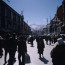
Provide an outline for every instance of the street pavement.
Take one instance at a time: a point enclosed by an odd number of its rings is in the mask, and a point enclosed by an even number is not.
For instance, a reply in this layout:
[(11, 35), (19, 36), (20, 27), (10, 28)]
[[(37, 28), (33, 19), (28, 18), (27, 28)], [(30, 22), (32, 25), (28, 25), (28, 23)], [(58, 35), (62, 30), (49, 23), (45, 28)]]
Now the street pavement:
[[(39, 55), (37, 51), (37, 43), (36, 43), (36, 40), (34, 40), (34, 42), (33, 42), (34, 46), (32, 48), (30, 44), (27, 44), (27, 54), (28, 54), (28, 59), (27, 59), (27, 57), (26, 57), (26, 62), (25, 62), (25, 65), (54, 65), (52, 64), (52, 60), (50, 56), (50, 53), (53, 47), (53, 45), (46, 45), (46, 43), (44, 39), (44, 43), (45, 43), (45, 48), (43, 53), (43, 57), (41, 59), (39, 59)], [(15, 58), (16, 57), (16, 62), (14, 63), (14, 65), (19, 65), (19, 62), (18, 62), (18, 53), (16, 52)], [(3, 65), (4, 64), (4, 55), (3, 55), (3, 57), (0, 59), (0, 65)], [(9, 59), (9, 55), (7, 56), (7, 60)], [(30, 59), (30, 61), (27, 60)], [(4, 54), (4, 53), (3, 53)], [(6, 65), (7, 65), (7, 64)]]

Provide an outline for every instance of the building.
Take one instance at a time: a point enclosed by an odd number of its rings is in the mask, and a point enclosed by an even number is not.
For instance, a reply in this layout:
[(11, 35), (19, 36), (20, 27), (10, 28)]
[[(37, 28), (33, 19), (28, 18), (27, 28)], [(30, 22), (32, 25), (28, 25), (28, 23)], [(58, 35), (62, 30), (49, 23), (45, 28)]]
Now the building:
[(62, 4), (63, 14), (63, 21), (65, 25), (65, 0), (63, 0)]
[(26, 35), (32, 34), (30, 26), (25, 22), (24, 23), (24, 34), (28, 34)]
[(50, 25), (51, 25), (50, 28), (50, 32), (56, 34), (65, 33), (65, 0), (63, 0), (62, 5), (59, 6), (53, 19), (51, 20)]
[(60, 34), (61, 30), (62, 21), (58, 19), (57, 14), (55, 14), (55, 17), (51, 20), (50, 25), (50, 33), (55, 34)]
[[(11, 7), (1, 0), (0, 3), (0, 30), (2, 33), (5, 32), (13, 33), (22, 34), (24, 30), (24, 24), (25, 26), (24, 17), (22, 14), (22, 16), (13, 9)], [(28, 27), (29, 27), (29, 26), (28, 25)], [(31, 30), (30, 29), (30, 31), (31, 31)]]
[(42, 32), (43, 36), (45, 34), (50, 34), (50, 23), (48, 24), (43, 28)]

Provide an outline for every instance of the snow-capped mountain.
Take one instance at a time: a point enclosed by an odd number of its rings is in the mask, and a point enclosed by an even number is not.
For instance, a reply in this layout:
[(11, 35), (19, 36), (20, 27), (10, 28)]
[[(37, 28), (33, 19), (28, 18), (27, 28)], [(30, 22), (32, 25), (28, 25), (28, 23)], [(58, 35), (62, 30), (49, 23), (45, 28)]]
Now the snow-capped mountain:
[(34, 24), (30, 25), (32, 31), (35, 30), (41, 30), (46, 26), (44, 25), (37, 25)]

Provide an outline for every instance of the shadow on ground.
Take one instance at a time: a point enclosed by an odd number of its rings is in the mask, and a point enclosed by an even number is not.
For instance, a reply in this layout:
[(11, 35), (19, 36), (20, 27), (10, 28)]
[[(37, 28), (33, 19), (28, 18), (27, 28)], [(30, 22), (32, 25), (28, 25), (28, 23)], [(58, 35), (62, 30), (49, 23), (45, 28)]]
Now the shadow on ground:
[(49, 61), (44, 57), (39, 59), (43, 62), (45, 63), (43, 64), (48, 64)]

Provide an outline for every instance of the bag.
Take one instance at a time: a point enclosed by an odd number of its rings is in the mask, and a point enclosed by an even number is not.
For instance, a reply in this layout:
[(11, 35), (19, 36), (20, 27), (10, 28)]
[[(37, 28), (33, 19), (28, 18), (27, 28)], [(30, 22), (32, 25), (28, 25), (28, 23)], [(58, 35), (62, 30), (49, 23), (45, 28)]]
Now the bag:
[(31, 63), (30, 57), (29, 54), (26, 54), (25, 57), (25, 63)]

